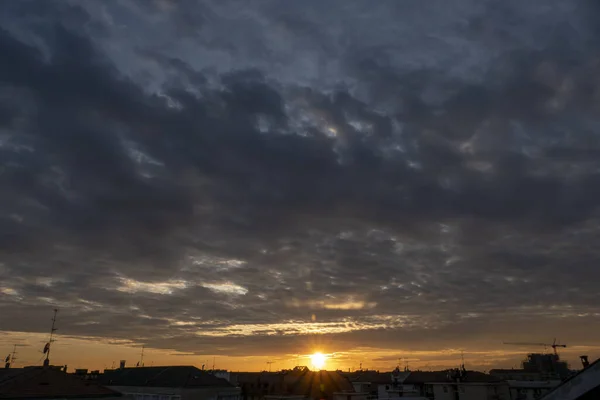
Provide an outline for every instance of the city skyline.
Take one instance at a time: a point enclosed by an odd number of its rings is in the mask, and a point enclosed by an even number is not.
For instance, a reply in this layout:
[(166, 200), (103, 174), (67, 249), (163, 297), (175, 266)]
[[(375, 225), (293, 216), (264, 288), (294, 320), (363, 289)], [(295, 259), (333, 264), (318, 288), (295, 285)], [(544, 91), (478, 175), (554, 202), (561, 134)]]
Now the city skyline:
[[(325, 357), (324, 370), (371, 370), (390, 371), (397, 367), (415, 370), (441, 370), (457, 367), (464, 363), (470, 370), (487, 371), (494, 368), (519, 368), (528, 353), (552, 353), (551, 347), (535, 346), (508, 346), (500, 344), (497, 349), (491, 350), (485, 348), (449, 348), (441, 350), (408, 351), (399, 349), (364, 348), (350, 351), (327, 352), (327, 345), (310, 345), (301, 347), (305, 352), (289, 354), (273, 354), (265, 356), (228, 356), (207, 354), (203, 355), (144, 347), (142, 358), (142, 346), (134, 343), (117, 343), (105, 338), (84, 338), (64, 337), (58, 336), (58, 341), (53, 343), (52, 364), (60, 366), (67, 365), (70, 371), (77, 369), (100, 370), (118, 368), (120, 360), (125, 360), (128, 367), (145, 366), (176, 365), (191, 365), (208, 370), (215, 368), (233, 371), (275, 371), (291, 369), (297, 366), (305, 366), (312, 370), (317, 370), (311, 359), (313, 353), (323, 353)], [(16, 343), (16, 361), (12, 366), (17, 367), (41, 365), (44, 356), (42, 349), (49, 336), (42, 333), (36, 334), (16, 332), (6, 334), (0, 341), (0, 350), (12, 355)], [(568, 346), (558, 351), (562, 360), (568, 362), (573, 370), (581, 368), (579, 357), (584, 354), (593, 359), (600, 358), (600, 346)]]
[(249, 370), (268, 369), (267, 362), (293, 363), (288, 355), (335, 354), (325, 365), (347, 369), (360, 364), (394, 368), (399, 357), (411, 358), (415, 367), (456, 367), (460, 350), (474, 367), (515, 365), (528, 352), (544, 351), (502, 345), (506, 342), (561, 342), (569, 346), (559, 352), (575, 367), (581, 354), (599, 358), (600, 282), (600, 190), (600, 53), (599, 6), (597, 2), (468, 0), (419, 2), (346, 0), (281, 2), (274, 0), (217, 1), (201, 0), (27, 0), (2, 3), (0, 30), (0, 86), (0, 350), (8, 353), (21, 342), (20, 356), (34, 364), (48, 337), (53, 309), (59, 308), (57, 339), (50, 361), (98, 369), (122, 358), (130, 360), (142, 344), (160, 362), (201, 365), (207, 359), (232, 368), (242, 359)]

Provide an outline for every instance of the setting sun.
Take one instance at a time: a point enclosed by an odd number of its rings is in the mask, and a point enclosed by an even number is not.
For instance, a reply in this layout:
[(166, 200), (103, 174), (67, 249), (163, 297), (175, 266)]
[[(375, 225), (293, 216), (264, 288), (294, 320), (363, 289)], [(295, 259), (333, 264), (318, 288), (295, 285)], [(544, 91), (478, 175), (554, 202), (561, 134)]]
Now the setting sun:
[(319, 370), (323, 369), (325, 365), (327, 357), (323, 354), (319, 352), (318, 352), (316, 353), (315, 353), (310, 356), (311, 360), (312, 366)]

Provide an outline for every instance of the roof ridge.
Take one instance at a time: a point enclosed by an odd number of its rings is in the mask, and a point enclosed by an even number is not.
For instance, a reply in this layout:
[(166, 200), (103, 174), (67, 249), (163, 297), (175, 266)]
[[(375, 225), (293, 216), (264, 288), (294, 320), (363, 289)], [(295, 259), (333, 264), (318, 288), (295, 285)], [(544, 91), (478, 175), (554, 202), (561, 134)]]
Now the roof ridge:
[(167, 370), (171, 368), (171, 366), (166, 366), (163, 370), (159, 372), (155, 375), (149, 379), (148, 379), (146, 383), (148, 383), (154, 380), (163, 373), (167, 371)]
[[(9, 382), (19, 377), (29, 371), (21, 367), (20, 371), (21, 370), (20, 372), (13, 375), (9, 375), (4, 379), (0, 379), (0, 384), (4, 384)], [(32, 369), (30, 370), (35, 370), (33, 369)]]

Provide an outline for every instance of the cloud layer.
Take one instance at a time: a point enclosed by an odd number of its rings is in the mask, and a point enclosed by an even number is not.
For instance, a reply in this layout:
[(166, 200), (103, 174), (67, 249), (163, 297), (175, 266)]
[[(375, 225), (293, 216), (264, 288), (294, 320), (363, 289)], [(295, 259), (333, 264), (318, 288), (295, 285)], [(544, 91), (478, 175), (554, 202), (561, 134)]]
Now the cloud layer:
[(598, 268), (600, 155), (600, 31), (595, 24), (600, 10), (594, 2), (459, 1), (456, 5), (396, 2), (312, 1), (285, 3), (263, 0), (239, 2), (117, 0), (105, 2), (11, 1), (0, 20), (0, 104), (0, 330), (45, 332), (50, 308), (59, 306), (63, 333), (135, 340), (153, 347), (205, 354), (247, 355), (294, 352), (301, 338), (323, 334), (333, 351), (368, 346), (383, 348), (440, 348), (452, 343), (557, 337), (589, 345), (595, 339), (580, 326), (599, 327)]

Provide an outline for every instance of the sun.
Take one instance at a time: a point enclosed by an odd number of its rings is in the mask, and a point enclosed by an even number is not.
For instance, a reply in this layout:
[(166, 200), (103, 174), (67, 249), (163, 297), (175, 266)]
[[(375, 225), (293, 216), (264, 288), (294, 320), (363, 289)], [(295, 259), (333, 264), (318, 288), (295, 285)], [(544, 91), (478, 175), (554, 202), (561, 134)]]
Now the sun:
[(323, 369), (325, 365), (327, 357), (323, 354), (319, 352), (316, 352), (310, 356), (312, 366), (319, 370)]

